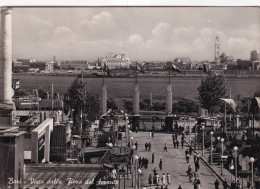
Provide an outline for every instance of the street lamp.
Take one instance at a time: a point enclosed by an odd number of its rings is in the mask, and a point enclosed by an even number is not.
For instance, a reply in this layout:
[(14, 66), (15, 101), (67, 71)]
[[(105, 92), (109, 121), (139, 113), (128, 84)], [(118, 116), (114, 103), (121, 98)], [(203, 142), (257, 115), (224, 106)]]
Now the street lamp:
[(202, 156), (204, 156), (204, 132), (205, 126), (202, 126)]
[(223, 175), (223, 161), (222, 156), (223, 158), (224, 144), (224, 138), (221, 138), (220, 140), (222, 144), (221, 151), (221, 175)]
[(133, 164), (135, 170), (132, 172), (132, 188), (134, 185), (134, 178), (133, 174), (135, 173), (135, 189), (136, 187), (136, 180), (137, 168), (137, 164), (138, 156), (136, 155), (135, 154), (133, 158), (133, 162), (134, 166)]
[(190, 122), (191, 118), (189, 116), (188, 121), (189, 119), (189, 145), (191, 141), (190, 140)]
[(141, 187), (140, 178), (141, 173), (142, 175), (142, 170), (140, 169), (138, 169), (138, 189), (142, 188)]
[(253, 176), (253, 170), (254, 158), (252, 157), (250, 158), (251, 166), (251, 174), (252, 172), (251, 179), (252, 179), (251, 182), (252, 182), (251, 185), (251, 189), (254, 189), (254, 182), (253, 178), (254, 174)]
[(238, 147), (236, 146), (232, 149), (234, 149), (233, 156), (235, 159), (235, 183), (237, 187), (237, 161), (238, 151), (237, 153)]
[(195, 151), (196, 149), (197, 144), (196, 146), (197, 143), (197, 121), (195, 121), (195, 125), (194, 128), (195, 126), (194, 132), (195, 130), (195, 136), (194, 147)]
[(213, 161), (213, 152), (212, 141), (213, 131), (210, 132), (211, 138), (211, 160), (210, 162), (212, 165)]

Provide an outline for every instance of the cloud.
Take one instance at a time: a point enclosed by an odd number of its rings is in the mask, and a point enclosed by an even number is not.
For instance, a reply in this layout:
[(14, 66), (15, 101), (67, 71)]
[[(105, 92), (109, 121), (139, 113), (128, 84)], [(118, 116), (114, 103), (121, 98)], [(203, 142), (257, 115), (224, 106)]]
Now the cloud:
[(58, 27), (54, 30), (54, 35), (55, 39), (70, 40), (75, 40), (76, 38), (76, 37), (73, 31), (70, 29), (66, 27), (62, 26)]

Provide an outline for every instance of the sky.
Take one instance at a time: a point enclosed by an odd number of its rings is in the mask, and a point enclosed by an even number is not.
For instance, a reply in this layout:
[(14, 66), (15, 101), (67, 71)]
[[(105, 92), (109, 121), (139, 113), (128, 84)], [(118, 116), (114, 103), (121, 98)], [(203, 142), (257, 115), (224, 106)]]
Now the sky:
[(100, 57), (104, 57), (108, 53), (123, 53), (132, 60), (145, 61), (163, 61), (172, 60), (177, 57), (190, 57), (193, 61), (214, 60), (215, 37), (219, 36), (221, 53), (225, 52), (237, 59), (250, 59), (250, 51), (256, 49), (260, 50), (260, 8), (256, 7), (79, 7), (69, 8), (62, 7), (58, 8), (13, 8), (12, 20), (13, 24), (13, 58), (35, 58), (41, 60), (51, 60), (54, 54), (58, 60), (96, 60)]

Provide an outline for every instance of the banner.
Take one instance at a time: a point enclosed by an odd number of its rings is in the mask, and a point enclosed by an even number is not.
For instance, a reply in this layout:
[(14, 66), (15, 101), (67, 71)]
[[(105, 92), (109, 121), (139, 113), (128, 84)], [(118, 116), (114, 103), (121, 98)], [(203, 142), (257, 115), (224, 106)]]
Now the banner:
[(236, 109), (236, 104), (234, 100), (232, 99), (220, 98), (220, 100), (222, 100), (229, 104), (235, 113), (237, 112)]
[(259, 109), (260, 107), (260, 97), (255, 97), (256, 100), (258, 104)]

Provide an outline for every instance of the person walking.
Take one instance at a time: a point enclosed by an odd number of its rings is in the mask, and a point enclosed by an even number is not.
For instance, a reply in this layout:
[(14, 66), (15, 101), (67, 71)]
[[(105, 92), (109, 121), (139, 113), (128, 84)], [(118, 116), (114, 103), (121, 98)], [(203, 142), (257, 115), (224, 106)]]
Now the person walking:
[(152, 132), (152, 138), (154, 138), (154, 129)]
[(148, 183), (151, 187), (152, 184), (152, 176), (153, 175), (149, 174)]
[(145, 143), (145, 148), (146, 152), (148, 148), (148, 143), (146, 141)]
[(189, 152), (187, 155), (186, 153), (186, 162), (189, 163), (190, 156)]
[(164, 147), (164, 151), (168, 152), (167, 151), (167, 144), (165, 143)]
[(225, 180), (223, 182), (223, 189), (227, 189), (228, 187), (228, 183), (227, 185), (226, 177)]
[(201, 189), (200, 188), (201, 183), (199, 179), (197, 179), (197, 189)]
[(159, 176), (160, 175), (156, 174), (156, 183), (158, 186), (159, 182)]
[(162, 159), (160, 159), (159, 166), (160, 170), (162, 170)]
[(168, 185), (170, 185), (170, 174), (168, 172), (166, 176), (167, 184)]
[(148, 146), (148, 151), (151, 151), (151, 143), (149, 141)]
[(181, 145), (183, 150), (184, 144), (184, 140), (181, 140)]
[(154, 157), (155, 159), (154, 153), (152, 153), (152, 163), (154, 163)]
[(215, 183), (214, 181), (215, 189), (219, 189), (219, 181), (216, 179)]
[(135, 142), (136, 152), (138, 149), (138, 145), (137, 141)]
[(165, 184), (166, 186), (166, 177), (163, 172), (161, 179), (163, 187)]
[(181, 185), (179, 185), (178, 189), (182, 189)]
[(195, 165), (195, 171), (199, 171), (200, 165), (199, 166), (199, 162), (200, 161), (196, 160)]
[(197, 160), (197, 154), (195, 152), (193, 157), (194, 159), (194, 164)]
[(139, 160), (139, 168), (141, 168), (142, 163), (142, 159), (140, 155)]
[(157, 182), (156, 178), (157, 180), (156, 175), (156, 173), (153, 177), (153, 184), (156, 185), (157, 184), (156, 180)]

